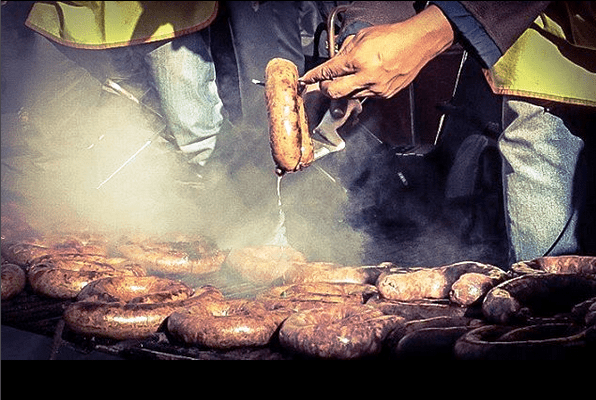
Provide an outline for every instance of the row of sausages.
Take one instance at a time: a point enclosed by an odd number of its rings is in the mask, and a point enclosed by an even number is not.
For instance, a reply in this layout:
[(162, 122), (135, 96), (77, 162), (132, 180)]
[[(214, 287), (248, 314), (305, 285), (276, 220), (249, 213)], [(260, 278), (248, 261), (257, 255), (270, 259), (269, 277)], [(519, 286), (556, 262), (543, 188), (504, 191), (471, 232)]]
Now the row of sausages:
[[(69, 295), (76, 300), (63, 315), (70, 329), (80, 334), (120, 339), (148, 337), (161, 329), (167, 331), (172, 340), (189, 345), (226, 349), (241, 346), (264, 346), (275, 340), (292, 353), (309, 357), (336, 358), (357, 358), (375, 356), (389, 345), (393, 353), (402, 357), (409, 352), (420, 354), (432, 344), (448, 350), (458, 349), (460, 358), (472, 358), (497, 346), (522, 346), (532, 334), (545, 335), (544, 329), (557, 333), (567, 326), (568, 337), (552, 339), (549, 348), (564, 342), (567, 348), (584, 349), (593, 336), (596, 262), (594, 258), (573, 256), (545, 258), (515, 265), (507, 273), (494, 266), (473, 262), (464, 262), (432, 268), (401, 268), (387, 262), (374, 268), (344, 267), (328, 263), (299, 263), (282, 274), (287, 285), (276, 286), (252, 299), (226, 299), (217, 288), (208, 286), (192, 289), (181, 282), (146, 275), (143, 270), (126, 263), (116, 266), (94, 257), (66, 255), (44, 256), (27, 268), (33, 283), (44, 275), (53, 277), (51, 286), (70, 287), (63, 282), (58, 285), (58, 276), (73, 277), (77, 269), (90, 280), (82, 288), (72, 287)], [(562, 313), (574, 306), (573, 333), (569, 334), (569, 319), (530, 329), (533, 319), (552, 313)], [(47, 296), (58, 296), (55, 289), (42, 291), (39, 284), (31, 283), (33, 289)], [(470, 310), (479, 310), (481, 314), (469, 315)], [(93, 279), (88, 273), (95, 269)], [(46, 271), (61, 271), (51, 275)], [(85, 268), (72, 268), (84, 264)]]

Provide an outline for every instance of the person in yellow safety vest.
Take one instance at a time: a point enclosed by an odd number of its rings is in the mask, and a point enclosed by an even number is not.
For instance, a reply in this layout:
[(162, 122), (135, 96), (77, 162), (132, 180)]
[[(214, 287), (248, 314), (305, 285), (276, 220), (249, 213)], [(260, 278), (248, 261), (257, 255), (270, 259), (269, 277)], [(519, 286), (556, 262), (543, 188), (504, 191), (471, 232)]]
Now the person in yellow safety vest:
[(178, 176), (186, 186), (202, 187), (202, 172), (214, 149), (219, 135), (227, 126), (222, 101), (217, 91), (215, 65), (211, 54), (209, 27), (217, 16), (220, 6), (217, 1), (176, 1), (55, 1), (51, 2), (34, 2), (24, 25), (51, 41), (59, 50), (85, 68), (102, 83), (109, 78), (117, 82), (119, 77), (132, 76), (131, 66), (140, 64), (149, 69), (150, 82), (156, 89), (169, 132), (191, 167)]
[(596, 255), (594, 210), (596, 193), (594, 150), (596, 126), (596, 7), (594, 2), (431, 1), (412, 3), (416, 10), (415, 16), (400, 18), (393, 2), (353, 2), (346, 13), (336, 42), (341, 46), (339, 53), (333, 58), (309, 71), (300, 78), (307, 86), (318, 82), (322, 92), (332, 98), (391, 97), (408, 85), (426, 64), (457, 42), (481, 63), (486, 79), (494, 93), (503, 95), (502, 123), (504, 128), (497, 142), (503, 162), (504, 211), (510, 245), (510, 263), (550, 255), (573, 254)]

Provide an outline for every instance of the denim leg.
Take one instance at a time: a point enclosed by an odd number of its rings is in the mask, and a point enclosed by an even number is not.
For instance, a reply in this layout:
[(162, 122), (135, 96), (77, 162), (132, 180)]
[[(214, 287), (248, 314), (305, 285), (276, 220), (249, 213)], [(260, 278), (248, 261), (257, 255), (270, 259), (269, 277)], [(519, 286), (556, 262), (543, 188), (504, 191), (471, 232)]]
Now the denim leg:
[(498, 142), (503, 159), (503, 184), (507, 230), (510, 240), (510, 262), (533, 259), (545, 255), (558, 255), (575, 253), (578, 249), (576, 230), (578, 210), (574, 206), (574, 179), (579, 159), (584, 143), (580, 138), (572, 134), (561, 119), (541, 107), (526, 102), (505, 98), (503, 104), (503, 124), (505, 128)]
[(164, 44), (147, 54), (145, 58), (151, 69), (155, 86), (160, 98), (163, 113), (167, 121), (170, 132), (175, 139), (181, 151), (188, 156), (189, 162), (204, 166), (214, 149), (218, 133), (223, 123), (223, 104), (217, 92), (215, 69), (208, 45), (202, 33), (198, 32), (177, 38)]

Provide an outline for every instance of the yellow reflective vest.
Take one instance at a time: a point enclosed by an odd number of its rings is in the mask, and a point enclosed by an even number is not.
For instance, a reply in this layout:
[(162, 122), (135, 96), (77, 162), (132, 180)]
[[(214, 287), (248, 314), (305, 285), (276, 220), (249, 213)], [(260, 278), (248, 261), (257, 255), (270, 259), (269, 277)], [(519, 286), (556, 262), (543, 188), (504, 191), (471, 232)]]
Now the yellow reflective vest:
[(57, 1), (55, 2), (38, 2), (32, 7), (25, 24), (30, 28), (44, 36), (63, 45), (79, 48), (92, 49), (104, 49), (157, 41), (172, 38), (201, 30), (210, 25), (217, 15), (219, 2), (213, 1), (71, 1), (65, 2)]
[[(533, 25), (524, 32), (491, 69), (484, 70), (485, 76), (493, 91), (498, 94), (512, 95), (596, 107), (596, 26), (593, 15), (584, 15), (568, 7), (569, 21), (572, 37), (568, 37), (560, 25), (543, 13), (535, 20)], [(582, 63), (582, 59), (588, 62)]]

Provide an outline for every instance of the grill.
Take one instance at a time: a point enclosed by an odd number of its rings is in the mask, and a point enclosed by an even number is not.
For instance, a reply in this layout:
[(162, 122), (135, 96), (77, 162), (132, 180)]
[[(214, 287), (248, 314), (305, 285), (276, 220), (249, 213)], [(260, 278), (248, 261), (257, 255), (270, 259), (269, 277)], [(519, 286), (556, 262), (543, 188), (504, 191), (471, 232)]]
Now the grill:
[[(118, 340), (83, 336), (70, 331), (62, 319), (62, 313), (75, 300), (62, 300), (43, 297), (35, 294), (28, 286), (22, 293), (7, 301), (3, 301), (1, 306), (2, 324), (14, 328), (52, 338), (52, 346), (50, 358), (55, 358), (64, 347), (69, 348), (83, 354), (88, 354), (95, 351), (126, 359), (139, 360), (264, 360), (291, 359), (292, 355), (286, 354), (273, 342), (266, 348), (243, 348), (226, 351), (218, 351), (182, 345), (173, 341), (163, 329), (144, 340)], [(220, 271), (194, 276), (166, 276), (170, 278), (183, 280), (197, 287), (208, 284), (218, 287), (227, 298), (251, 298), (266, 288), (246, 281), (240, 281), (224, 266)]]
[[(226, 350), (218, 350), (184, 344), (172, 338), (164, 326), (147, 338), (118, 340), (77, 334), (66, 326), (62, 316), (65, 309), (76, 300), (50, 299), (36, 294), (27, 286), (24, 291), (1, 304), (2, 325), (50, 338), (51, 348), (49, 359), (57, 359), (68, 350), (84, 355), (95, 352), (130, 360), (283, 360), (304, 359), (302, 355), (293, 353), (279, 344), (276, 334), (265, 347), (245, 347)], [(525, 346), (529, 359), (588, 359), (594, 356), (596, 348), (594, 323), (582, 322), (593, 302), (592, 298), (570, 312), (548, 317), (535, 317), (532, 322), (518, 326), (492, 325), (498, 328), (499, 336), (508, 329), (521, 330), (536, 329), (540, 336), (532, 336), (522, 340), (532, 339), (535, 348)], [(481, 322), (482, 312), (478, 306), (457, 306), (444, 299), (431, 302), (381, 302), (385, 314), (404, 315), (404, 304), (412, 306), (406, 319), (413, 322), (427, 321), (447, 315)], [(241, 280), (224, 264), (220, 270), (206, 274), (191, 276), (163, 276), (185, 281), (195, 287), (210, 285), (218, 287), (227, 299), (252, 298), (271, 286), (259, 286), (245, 280)], [(435, 357), (444, 360), (453, 359), (452, 347), (446, 347), (429, 336), (421, 346), (415, 348), (416, 353), (407, 355), (407, 359)], [(387, 349), (374, 357), (380, 359), (391, 359), (391, 350), (397, 343), (388, 343)], [(525, 358), (508, 348), (506, 356), (512, 359)], [(547, 344), (550, 337), (563, 339), (555, 346)], [(499, 358), (499, 353), (491, 353), (489, 359)], [(481, 323), (482, 329), (490, 328), (490, 324)], [(448, 325), (429, 325), (441, 329)], [(540, 340), (544, 340), (543, 347), (537, 346)], [(377, 302), (373, 297), (368, 301)], [(561, 302), (567, 299), (559, 298)]]

